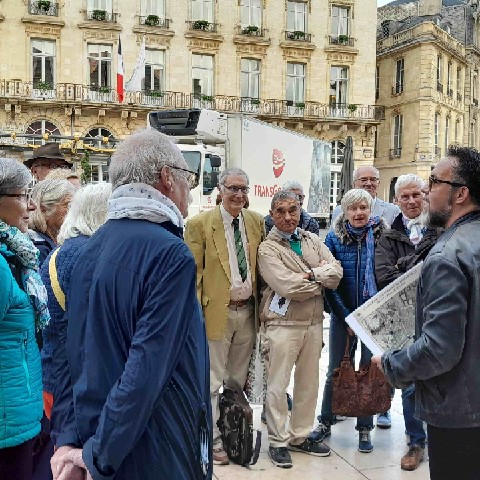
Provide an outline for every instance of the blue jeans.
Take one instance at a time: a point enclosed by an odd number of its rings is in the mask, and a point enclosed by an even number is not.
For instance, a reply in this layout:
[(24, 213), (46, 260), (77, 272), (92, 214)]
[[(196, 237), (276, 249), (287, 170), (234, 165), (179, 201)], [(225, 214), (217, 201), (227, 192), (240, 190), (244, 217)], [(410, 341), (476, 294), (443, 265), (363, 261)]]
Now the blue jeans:
[[(347, 339), (347, 326), (346, 322), (338, 319), (332, 315), (330, 323), (329, 346), (329, 363), (324, 390), (322, 403), (321, 414), (317, 419), (325, 425), (329, 426), (333, 424), (332, 401), (332, 393), (333, 389), (332, 382), (333, 371), (339, 367), (344, 355)], [(373, 429), (373, 416), (365, 416), (363, 417), (357, 417), (356, 429)], [(362, 343), (361, 348), (361, 354), (360, 365), (363, 366), (369, 364), (372, 354)], [(357, 344), (357, 337), (350, 337), (350, 356), (353, 361)]]
[(409, 446), (416, 445), (423, 447), (425, 446), (426, 434), (423, 426), (423, 422), (414, 417), (415, 409), (415, 384), (412, 384), (402, 390), (402, 402), (405, 426), (407, 435), (410, 436)]

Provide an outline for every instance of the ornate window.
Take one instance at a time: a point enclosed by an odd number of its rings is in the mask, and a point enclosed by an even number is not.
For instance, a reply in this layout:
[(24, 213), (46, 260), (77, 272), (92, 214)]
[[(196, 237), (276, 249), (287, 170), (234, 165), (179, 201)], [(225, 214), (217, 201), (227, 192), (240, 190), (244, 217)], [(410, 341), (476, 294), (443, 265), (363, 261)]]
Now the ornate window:
[[(43, 135), (47, 134), (49, 135), (61, 135), (60, 131), (56, 125), (51, 122), (47, 120), (36, 120), (30, 124), (27, 128), (25, 133), (30, 134)], [(36, 145), (40, 145), (45, 144), (45, 140), (41, 139), (35, 139), (31, 142)]]

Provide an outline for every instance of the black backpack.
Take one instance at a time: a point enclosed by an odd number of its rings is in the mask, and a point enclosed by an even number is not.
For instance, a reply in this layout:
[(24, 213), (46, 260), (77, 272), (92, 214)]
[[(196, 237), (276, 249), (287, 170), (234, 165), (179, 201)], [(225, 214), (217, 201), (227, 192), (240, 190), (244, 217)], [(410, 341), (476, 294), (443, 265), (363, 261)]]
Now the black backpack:
[(225, 387), (219, 399), (220, 416), (217, 424), (222, 436), (223, 446), (230, 460), (242, 466), (254, 465), (257, 461), (259, 456), (261, 441), (261, 431), (257, 431), (255, 447), (253, 445), (253, 411), (248, 402), (243, 391), (239, 388), (233, 389)]

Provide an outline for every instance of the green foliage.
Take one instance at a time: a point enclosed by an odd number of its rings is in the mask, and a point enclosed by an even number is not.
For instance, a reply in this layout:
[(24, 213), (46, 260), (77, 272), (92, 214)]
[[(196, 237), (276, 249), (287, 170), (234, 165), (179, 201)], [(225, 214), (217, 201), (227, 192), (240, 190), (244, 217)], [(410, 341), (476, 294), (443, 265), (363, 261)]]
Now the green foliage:
[(90, 152), (87, 150), (85, 150), (84, 154), (81, 159), (80, 164), (82, 171), (82, 176), (81, 174), (82, 182), (85, 184), (90, 182), (91, 178), (91, 174), (92, 168), (89, 161), (90, 156)]
[(160, 21), (160, 18), (156, 15), (148, 15), (145, 20), (145, 24), (151, 26), (158, 26)]
[(242, 31), (243, 34), (250, 34), (255, 33), (255, 34), (259, 31), (259, 27), (254, 25), (250, 25), (248, 26), (243, 28)]
[(357, 110), (358, 106), (355, 104), (349, 104), (348, 106), (348, 110), (353, 113), (354, 112)]
[(41, 90), (43, 91), (52, 90), (53, 88), (53, 84), (48, 82), (43, 82), (39, 81), (41, 82), (34, 82), (33, 87), (35, 89)]
[(214, 99), (214, 97), (209, 95), (202, 95), (201, 98), (201, 100), (206, 101), (213, 101)]
[(51, 4), (50, 0), (38, 0), (37, 5), (39, 9), (44, 11), (46, 13), (50, 8)]
[(205, 20), (197, 20), (193, 22), (192, 27), (195, 30), (207, 30), (208, 26), (209, 26), (209, 22)]
[(92, 19), (99, 21), (105, 21), (107, 17), (107, 12), (104, 10), (93, 10), (92, 13)]

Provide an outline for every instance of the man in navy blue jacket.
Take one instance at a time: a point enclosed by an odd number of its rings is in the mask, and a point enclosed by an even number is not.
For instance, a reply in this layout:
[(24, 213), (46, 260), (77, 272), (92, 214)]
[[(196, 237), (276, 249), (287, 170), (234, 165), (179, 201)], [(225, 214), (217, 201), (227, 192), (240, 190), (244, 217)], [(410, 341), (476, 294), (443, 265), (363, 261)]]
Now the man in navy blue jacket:
[(75, 424), (71, 430), (69, 444), (83, 449), (65, 447), (52, 460), (53, 473), (61, 480), (63, 468), (85, 467), (94, 480), (152, 480), (160, 479), (185, 480), (212, 479), (211, 438), (211, 413), (209, 395), (209, 357), (204, 322), (196, 296), (194, 259), (182, 239), (183, 217), (187, 217), (189, 192), (198, 182), (196, 175), (190, 171), (178, 148), (165, 136), (153, 130), (133, 134), (120, 145), (112, 158), (110, 170), (113, 192), (109, 202), (108, 221), (90, 239), (75, 265), (67, 298), (68, 329), (67, 346), (72, 381)]

